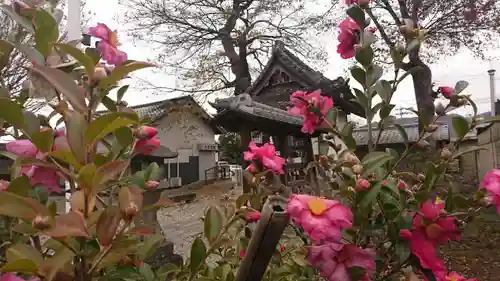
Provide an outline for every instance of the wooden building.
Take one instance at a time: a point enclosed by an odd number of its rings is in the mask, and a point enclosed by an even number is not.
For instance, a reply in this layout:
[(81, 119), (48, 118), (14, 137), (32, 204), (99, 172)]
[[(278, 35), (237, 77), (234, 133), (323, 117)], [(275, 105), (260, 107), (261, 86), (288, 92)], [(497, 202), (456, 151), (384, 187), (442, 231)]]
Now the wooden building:
[(278, 41), (275, 45), (271, 57), (262, 72), (244, 94), (229, 98), (216, 100), (212, 105), (218, 112), (212, 120), (214, 125), (222, 127), (227, 131), (239, 133), (242, 141), (242, 149), (247, 150), (250, 141), (258, 135), (262, 142), (272, 141), (281, 156), (287, 159), (286, 170), (284, 180), (288, 182), (301, 179), (303, 175), (303, 169), (307, 163), (314, 159), (311, 138), (320, 134), (311, 135), (301, 133), (302, 117), (292, 115), (287, 112), (290, 96), (296, 90), (312, 91), (320, 88), (323, 95), (332, 97), (341, 117), (347, 119), (347, 114), (354, 114), (364, 117), (364, 111), (358, 104), (350, 101), (353, 97), (347, 81), (340, 77), (334, 80), (329, 79), (308, 66), (297, 57), (287, 50), (282, 42)]

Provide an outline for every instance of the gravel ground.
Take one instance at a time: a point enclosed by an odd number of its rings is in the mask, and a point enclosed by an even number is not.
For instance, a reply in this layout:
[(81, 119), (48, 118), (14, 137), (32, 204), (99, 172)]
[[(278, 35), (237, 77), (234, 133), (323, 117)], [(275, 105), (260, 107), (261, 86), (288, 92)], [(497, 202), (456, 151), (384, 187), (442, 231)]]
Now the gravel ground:
[(206, 210), (209, 206), (216, 205), (225, 197), (235, 198), (243, 191), (240, 189), (231, 189), (232, 184), (228, 182), (223, 182), (205, 186), (195, 191), (197, 195), (196, 199), (190, 203), (182, 203), (158, 210), (158, 220), (168, 240), (172, 241), (175, 246), (175, 252), (185, 257), (188, 256), (191, 244), (195, 237), (203, 231), (203, 224), (201, 218)]

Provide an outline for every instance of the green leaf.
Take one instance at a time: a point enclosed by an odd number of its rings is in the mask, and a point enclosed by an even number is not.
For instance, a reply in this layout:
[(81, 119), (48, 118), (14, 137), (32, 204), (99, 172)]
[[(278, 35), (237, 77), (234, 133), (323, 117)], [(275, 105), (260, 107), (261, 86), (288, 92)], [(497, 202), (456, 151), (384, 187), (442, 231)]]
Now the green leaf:
[(66, 99), (71, 105), (73, 109), (81, 113), (87, 113), (87, 107), (86, 103), (85, 98), (81, 90), (75, 82), (73, 77), (58, 69), (42, 66), (32, 66), (31, 70), (38, 74), (44, 78), (59, 92), (64, 95)]
[(139, 270), (140, 274), (141, 274), (145, 281), (154, 281), (156, 277), (154, 272), (153, 272), (151, 268), (147, 263), (143, 263), (140, 267)]
[(116, 102), (107, 96), (103, 96), (101, 100), (101, 102), (109, 111), (116, 112), (118, 110)]
[(94, 163), (90, 163), (81, 168), (77, 176), (77, 180), (79, 184), (83, 185), (84, 184), (88, 186), (92, 186), (94, 178), (95, 178), (97, 172), (97, 168), (95, 164)]
[(83, 115), (76, 112), (72, 112), (67, 121), (66, 119), (67, 132), (66, 133), (68, 144), (76, 160), (80, 163), (84, 164), (86, 161), (86, 156), (87, 148), (85, 142), (84, 133), (87, 127), (87, 123)]
[(25, 55), (32, 62), (36, 62), (36, 64), (41, 65), (45, 65), (45, 58), (39, 51), (28, 44), (20, 43), (21, 44), (16, 44), (15, 47), (17, 49)]
[(456, 84), (454, 90), (455, 88), (455, 94), (457, 95), (459, 94), (466, 89), (469, 85), (470, 84), (466, 81), (458, 81)]
[(464, 136), (468, 133), (469, 129), (469, 125), (467, 121), (464, 117), (460, 116), (456, 116), (452, 118), (452, 123), (455, 131), (456, 131), (458, 139)]
[(58, 272), (65, 266), (72, 261), (74, 256), (75, 256), (75, 253), (66, 247), (62, 247), (61, 249), (57, 251), (55, 255), (51, 258), (45, 261), (45, 264), (48, 269), (46, 275), (44, 279), (48, 281), (49, 281), (53, 280)]
[(356, 53), (355, 58), (359, 63), (366, 67), (367, 66), (371, 65), (374, 55), (373, 49), (369, 46), (364, 46)]
[(206, 247), (202, 239), (198, 237), (193, 241), (193, 242), (190, 253), (190, 265), (189, 263), (191, 273), (194, 274), (198, 271), (203, 262), (204, 262), (206, 254)]
[(114, 134), (118, 142), (122, 148), (124, 148), (132, 144), (133, 140), (133, 134), (132, 130), (128, 127), (121, 127), (114, 131)]
[(387, 103), (390, 103), (393, 93), (392, 87), (388, 81), (382, 79), (378, 81), (377, 82), (374, 86), (375, 89), (377, 93), (382, 99), (384, 101)]
[(154, 180), (158, 180), (161, 175), (161, 171), (159, 165), (155, 162), (151, 162), (148, 167), (145, 171), (144, 178), (145, 176), (145, 181)]
[(30, 197), (36, 200), (45, 205), (48, 201), (49, 197), (49, 193), (45, 187), (41, 186), (36, 186), (30, 193)]
[(213, 243), (217, 238), (222, 230), (223, 225), (222, 218), (223, 220), (222, 215), (218, 208), (211, 206), (207, 211), (205, 215), (204, 222), (204, 230), (205, 236), (210, 243)]
[(370, 86), (377, 82), (382, 76), (383, 74), (383, 68), (377, 65), (374, 65), (368, 69), (367, 72), (367, 86)]
[(360, 90), (355, 88), (354, 90), (354, 94), (355, 92), (357, 102), (366, 110), (366, 109), (370, 109), (369, 106), (370, 101), (367, 96), (366, 96), (364, 92), (360, 91)]
[(105, 247), (110, 246), (112, 240), (115, 236), (121, 221), (121, 214), (120, 209), (116, 206), (110, 206), (104, 210), (100, 215), (97, 221), (96, 226), (96, 235), (100, 244)]
[(31, 21), (28, 19), (16, 13), (10, 5), (2, 5), (1, 7), (4, 12), (13, 20), (25, 28), (28, 32), (34, 34), (35, 30)]
[(409, 138), (405, 129), (399, 124), (393, 124), (393, 125), (397, 130), (402, 137), (404, 141), (405, 145), (406, 144), (409, 142)]
[(385, 118), (389, 117), (392, 110), (395, 106), (394, 104), (386, 104), (384, 102), (381, 108), (380, 113), (379, 115), (381, 119), (385, 119)]
[(366, 27), (365, 16), (365, 14), (363, 10), (358, 6), (351, 6), (346, 12), (348, 16), (356, 22), (357, 22), (361, 29), (365, 29), (363, 28)]
[[(40, 206), (35, 206), (27, 198), (8, 192), (0, 192), (0, 215), (31, 220), (36, 217), (39, 213)], [(46, 213), (49, 213), (48, 208)]]
[(41, 131), (40, 130), (40, 122), (36, 115), (32, 112), (28, 111), (24, 111), (23, 113), (24, 117), (24, 126), (23, 128), (28, 135), (31, 136), (36, 133)]
[(39, 131), (31, 135), (31, 140), (34, 145), (42, 152), (47, 153), (45, 152), (49, 152), (52, 150), (53, 144), (54, 139), (53, 132), (50, 128), (49, 130)]
[(341, 137), (344, 143), (347, 147), (347, 148), (351, 150), (355, 150), (357, 147), (356, 142), (353, 136), (351, 135), (346, 135)]
[(27, 259), (32, 261), (38, 266), (42, 263), (43, 259), (41, 253), (33, 247), (29, 245), (25, 244), (14, 244), (14, 245), (8, 248), (6, 252), (6, 257), (8, 262), (14, 262), (18, 260), (23, 260)]
[(69, 44), (56, 44), (57, 47), (63, 52), (70, 55), (71, 56), (77, 60), (78, 60), (81, 65), (85, 68), (86, 72), (91, 78), (95, 71), (95, 64), (93, 58), (88, 55), (84, 53), (79, 49)]
[(8, 262), (4, 265), (1, 267), (0, 271), (3, 272), (15, 272), (29, 274), (34, 274), (38, 271), (38, 267), (39, 268), (35, 262), (29, 259), (19, 259), (12, 262)]
[(365, 88), (367, 87), (366, 82), (367, 84), (366, 74), (364, 70), (360, 67), (358, 66), (354, 66), (350, 68), (351, 75), (353, 76), (355, 80), (363, 86), (363, 88)]
[(66, 163), (69, 164), (78, 170), (82, 167), (82, 166), (75, 157), (73, 153), (70, 151), (61, 150), (57, 150), (49, 153), (48, 155)]
[(139, 259), (144, 260), (151, 256), (152, 252), (154, 251), (156, 246), (158, 246), (161, 242), (165, 240), (165, 237), (161, 234), (156, 234), (154, 235), (149, 237), (143, 242), (141, 246), (137, 251), (136, 255)]
[(376, 183), (367, 193), (363, 198), (360, 203), (360, 205), (362, 208), (366, 208), (368, 207), (375, 201), (379, 194), (381, 190), (382, 186), (380, 183)]
[(120, 128), (125, 127), (131, 125), (137, 124), (139, 121), (138, 117), (136, 113), (120, 112), (114, 112), (102, 116), (98, 118), (91, 122), (91, 123), (85, 131), (85, 135), (84, 139), (86, 144), (91, 145), (95, 143), (96, 141), (101, 139)]
[(85, 50), (85, 54), (92, 59), (93, 63), (94, 66), (98, 64), (99, 63), (101, 58), (100, 53), (96, 48), (86, 48)]
[(411, 252), (407, 244), (396, 244), (395, 251), (398, 258), (399, 263), (403, 263), (407, 261), (410, 256)]
[[(93, 185), (96, 187), (106, 183), (108, 181), (113, 179), (120, 174), (128, 167), (129, 163), (128, 161), (122, 160), (115, 160), (115, 161), (108, 163), (107, 163), (103, 165), (97, 169), (95, 177), (93, 181)], [(100, 190), (96, 191), (99, 192)]]
[(146, 62), (130, 61), (130, 62), (122, 64), (113, 69), (113, 70), (109, 76), (101, 80), (99, 84), (99, 88), (105, 90), (114, 85), (130, 73), (134, 71), (139, 70), (145, 68), (153, 67), (154, 65)]
[(35, 40), (36, 48), (39, 52), (45, 56), (51, 55), (52, 51), (52, 44), (58, 41), (59, 35), (59, 31), (57, 22), (54, 18), (50, 13), (43, 9), (37, 9), (34, 19), (35, 27), (36, 27), (35, 34)]
[(389, 161), (391, 161), (394, 157), (391, 153), (385, 152), (381, 152), (377, 151), (371, 153), (364, 157), (362, 162), (363, 168), (363, 172), (362, 176), (364, 176), (368, 175), (372, 173), (376, 170), (381, 167)]
[(21, 105), (8, 99), (0, 98), (0, 119), (3, 120), (17, 128), (23, 128), (24, 124), (24, 116)]
[(176, 264), (170, 264), (170, 263), (163, 266), (158, 269), (157, 274), (160, 276), (165, 276), (169, 274), (170, 273), (179, 272), (180, 270), (180, 269)]
[(10, 192), (20, 196), (25, 197), (29, 195), (29, 194), (33, 189), (27, 176), (21, 176), (16, 178), (11, 181), (8, 187), (8, 192)]
[(122, 100), (124, 95), (127, 91), (129, 87), (129, 85), (125, 85), (121, 87), (117, 92), (117, 101), (121, 101)]

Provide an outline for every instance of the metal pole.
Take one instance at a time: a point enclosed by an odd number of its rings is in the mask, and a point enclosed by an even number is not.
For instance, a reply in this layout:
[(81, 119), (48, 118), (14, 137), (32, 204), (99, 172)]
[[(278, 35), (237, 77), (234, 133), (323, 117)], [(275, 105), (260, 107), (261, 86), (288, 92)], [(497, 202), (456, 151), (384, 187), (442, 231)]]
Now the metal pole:
[(494, 69), (487, 70), (489, 71), (488, 72), (490, 81), (490, 90), (491, 108), (491, 116), (495, 116), (496, 114), (496, 110), (495, 106), (496, 100), (495, 81), (495, 74), (496, 70)]
[[(67, 10), (68, 20), (67, 24), (68, 32), (68, 42), (75, 41), (80, 41), (82, 36), (81, 31), (81, 23), (80, 14), (81, 0), (68, 0)], [(70, 206), (71, 192), (65, 192), (65, 197), (66, 201), (65, 208), (66, 212), (69, 212), (71, 207)], [(65, 184), (65, 188), (69, 191), (69, 184), (67, 181)]]

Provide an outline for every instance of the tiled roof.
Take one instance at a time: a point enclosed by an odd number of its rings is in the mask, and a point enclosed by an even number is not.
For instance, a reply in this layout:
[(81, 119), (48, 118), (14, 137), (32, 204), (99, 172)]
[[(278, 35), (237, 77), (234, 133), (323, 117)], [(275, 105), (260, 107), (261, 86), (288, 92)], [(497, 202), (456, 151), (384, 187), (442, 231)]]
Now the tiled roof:
[[(385, 144), (404, 143), (405, 141), (403, 137), (400, 133), (396, 127), (392, 127), (382, 131), (378, 144)], [(353, 130), (353, 136), (358, 146), (363, 145), (367, 145), (368, 141), (368, 127), (363, 127)], [(414, 124), (410, 125), (404, 125), (403, 128), (408, 136), (408, 142), (415, 142), (419, 139), (419, 135), (418, 124)], [(441, 125), (435, 133), (437, 140), (449, 140), (449, 130), (447, 125)], [(375, 142), (378, 136), (379, 132), (375, 127), (372, 131), (372, 140)]]
[(302, 85), (313, 88), (311, 90), (321, 89), (323, 94), (332, 97), (336, 104), (344, 111), (348, 113), (353, 113), (364, 118), (364, 111), (359, 104), (351, 101), (354, 97), (349, 87), (348, 82), (341, 77), (334, 80), (329, 79), (319, 72), (310, 67), (286, 48), (283, 42), (278, 40), (275, 43), (271, 57), (264, 68), (246, 92), (253, 96), (258, 96), (278, 65), (280, 69), (285, 69), (294, 74), (294, 76), (299, 77), (301, 81), (308, 85)]
[(293, 115), (284, 110), (267, 105), (259, 102), (253, 101), (249, 94), (242, 94), (237, 96), (223, 99), (219, 99), (211, 105), (214, 107), (222, 114), (227, 111), (236, 111), (242, 113), (275, 121), (282, 122), (294, 125), (301, 126), (303, 118), (299, 116)]

